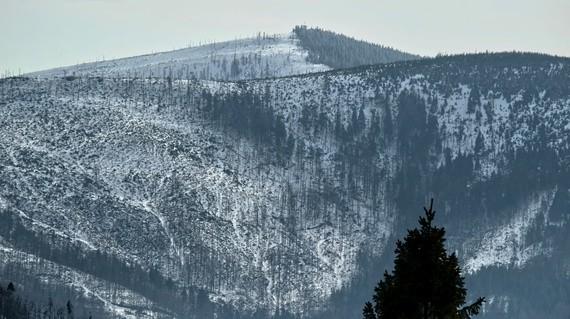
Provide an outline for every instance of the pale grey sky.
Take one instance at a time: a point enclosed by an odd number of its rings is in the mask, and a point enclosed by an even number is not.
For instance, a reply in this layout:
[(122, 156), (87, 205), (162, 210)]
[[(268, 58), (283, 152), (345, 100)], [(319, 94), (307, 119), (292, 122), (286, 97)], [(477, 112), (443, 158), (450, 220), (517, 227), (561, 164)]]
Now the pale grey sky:
[(288, 33), (297, 23), (321, 27), (355, 37), (423, 55), (485, 51), (523, 50), (570, 56), (570, 0), (345, 0), (170, 0), (0, 0), (0, 71), (25, 72), (97, 60), (103, 57), (107, 59), (174, 49), (201, 42), (227, 40), (254, 35), (258, 32), (275, 33)]

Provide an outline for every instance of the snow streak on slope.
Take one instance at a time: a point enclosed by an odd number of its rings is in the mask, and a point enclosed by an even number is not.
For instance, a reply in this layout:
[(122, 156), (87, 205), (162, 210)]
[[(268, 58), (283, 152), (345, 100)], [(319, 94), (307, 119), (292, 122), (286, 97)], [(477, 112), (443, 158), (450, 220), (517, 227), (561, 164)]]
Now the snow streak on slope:
[(541, 214), (546, 214), (550, 208), (557, 189), (542, 192), (534, 195), (525, 203), (523, 203), (518, 207), (516, 215), (509, 222), (483, 234), (482, 238), (475, 245), (475, 250), (472, 257), (468, 258), (465, 262), (464, 270), (468, 273), (474, 273), (485, 267), (494, 266), (521, 267), (531, 259), (539, 255), (547, 255), (549, 248), (545, 247), (543, 243), (534, 244), (525, 242), (525, 237), (533, 223), (537, 222), (537, 217)]
[(309, 73), (329, 70), (330, 68), (324, 65), (311, 63), (306, 60), (308, 53), (298, 45), (298, 40), (294, 38), (292, 34), (252, 38), (216, 43), (172, 51), (126, 58), (106, 61), (95, 62), (31, 73), (30, 76), (38, 77), (86, 76), (117, 77), (168, 77), (180, 79), (197, 78), (201, 79), (234, 80), (268, 77), (274, 77)]

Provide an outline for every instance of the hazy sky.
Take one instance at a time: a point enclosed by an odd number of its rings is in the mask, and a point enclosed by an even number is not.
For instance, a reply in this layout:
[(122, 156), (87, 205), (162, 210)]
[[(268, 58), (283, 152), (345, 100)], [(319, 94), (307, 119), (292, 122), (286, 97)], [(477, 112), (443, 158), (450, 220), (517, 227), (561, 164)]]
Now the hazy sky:
[(24, 72), (77, 63), (174, 49), (201, 42), (227, 40), (254, 35), (258, 32), (275, 33), (288, 33), (296, 23), (321, 27), (373, 42), (379, 43), (422, 55), (482, 51), (525, 50), (570, 56), (570, 0), (346, 0), (222, 0), (0, 0), (0, 71)]

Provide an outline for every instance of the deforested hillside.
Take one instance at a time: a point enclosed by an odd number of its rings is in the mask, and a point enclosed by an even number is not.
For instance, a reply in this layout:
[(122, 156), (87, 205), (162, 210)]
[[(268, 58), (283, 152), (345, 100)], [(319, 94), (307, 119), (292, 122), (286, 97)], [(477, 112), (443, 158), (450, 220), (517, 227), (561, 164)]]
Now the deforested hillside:
[(326, 71), (331, 69), (351, 67), (419, 58), (416, 56), (378, 45), (356, 40), (342, 35), (318, 29), (309, 29), (297, 26), (292, 33), (277, 35), (259, 34), (255, 37), (214, 43), (170, 51), (131, 57), (93, 62), (30, 73), (26, 76), (43, 78), (77, 76), (88, 76), (130, 78), (167, 78), (188, 80), (193, 79), (228, 81), (289, 76)]
[(294, 75), (330, 70), (329, 66), (310, 62), (306, 59), (308, 52), (298, 45), (298, 41), (291, 34), (277, 35), (260, 34), (255, 37), (214, 43), (165, 52), (156, 53), (132, 57), (94, 62), (30, 73), (29, 76), (42, 78), (75, 76), (126, 77), (134, 77), (188, 79), (221, 80), (237, 80)]
[(420, 56), (400, 51), (396, 49), (377, 44), (367, 42), (330, 31), (325, 30), (318, 28), (309, 28), (306, 26), (296, 26), (293, 31), (295, 35), (299, 40), (301, 47), (305, 48), (308, 52), (307, 60), (314, 63), (326, 65), (334, 69), (349, 68), (366, 65), (389, 63), (393, 62), (419, 59)]
[(138, 77), (9, 78), (0, 81), (0, 228), (3, 278), (10, 269), (29, 269), (38, 274), (67, 274), (63, 276), (51, 275), (44, 285), (79, 292), (86, 289), (108, 315), (126, 318), (140, 312), (149, 317), (202, 318), (336, 318), (359, 317), (362, 305), (391, 258), (390, 246), (417, 220), (416, 211), (431, 197), (436, 197), (439, 223), (447, 228), (450, 251), (457, 252), (473, 296), (488, 296), (483, 318), (530, 317), (564, 318), (569, 312), (567, 302), (570, 292), (569, 230), (570, 88), (570, 60), (545, 55), (507, 53), (442, 57), (283, 78), (230, 82)]

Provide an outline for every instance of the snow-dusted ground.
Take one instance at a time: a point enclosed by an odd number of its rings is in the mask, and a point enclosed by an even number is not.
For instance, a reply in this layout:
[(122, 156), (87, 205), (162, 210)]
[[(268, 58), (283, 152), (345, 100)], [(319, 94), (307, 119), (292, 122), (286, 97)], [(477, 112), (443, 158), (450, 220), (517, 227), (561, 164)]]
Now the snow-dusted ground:
[[(468, 254), (472, 256), (467, 259), (464, 264), (464, 271), (469, 274), (475, 273), (485, 267), (493, 266), (506, 267), (516, 267), (521, 268), (530, 260), (534, 257), (548, 255), (550, 251), (550, 247), (544, 242), (534, 243), (527, 243), (525, 237), (532, 226), (536, 223), (537, 217), (541, 214), (545, 214), (549, 211), (557, 189), (542, 192), (538, 194), (534, 194), (528, 201), (515, 208), (516, 214), (508, 223), (499, 226), (482, 234), (481, 239), (477, 240), (476, 243), (470, 242), (471, 249), (475, 247), (470, 253), (467, 247)], [(546, 217), (543, 221), (547, 221)]]
[[(434, 83), (421, 73), (414, 74), (392, 81), (388, 79), (376, 87), (370, 84), (378, 74), (365, 72), (358, 74), (350, 73), (331, 76), (327, 74), (295, 79), (278, 79), (270, 81), (252, 81), (249, 86), (260, 94), (270, 89), (276, 111), (289, 121), (291, 131), (296, 129), (306, 105), (315, 105), (317, 114), (325, 114), (332, 123), (337, 113), (341, 114), (342, 121), (347, 125), (352, 109), (363, 104), (365, 113), (369, 116), (373, 110), (381, 114), (385, 111), (374, 102), (389, 96), (393, 102), (402, 91), (412, 92), (424, 100), (427, 114), (436, 115), (442, 146), (448, 150), (452, 158), (474, 154), (481, 163), (475, 173), (475, 181), (485, 181), (502, 172), (505, 164), (503, 156), (508, 149), (527, 149), (529, 145), (544, 143), (555, 149), (567, 149), (570, 142), (570, 135), (567, 128), (570, 124), (570, 99), (535, 99), (521, 105), (522, 93), (509, 96), (496, 92), (483, 92), (474, 111), (468, 112), (469, 95), (474, 88), (460, 82), (452, 92), (441, 93), (437, 87), (441, 83)], [(549, 220), (548, 214), (557, 191), (557, 187), (532, 194), (520, 203), (513, 203), (507, 215), (512, 215), (511, 220), (490, 225), (474, 238), (462, 238), (463, 243), (452, 242), (453, 247), (462, 246), (461, 255), (466, 273), (473, 274), (485, 267), (492, 266), (521, 268), (532, 259), (538, 256), (548, 256), (552, 248), (548, 242), (526, 242), (525, 235), (539, 222), (553, 225)], [(389, 172), (395, 172), (399, 161), (395, 151), (388, 147), (378, 163)], [(542, 137), (538, 131), (529, 127), (538, 117), (542, 119), (547, 131), (548, 141), (536, 141)], [(334, 144), (327, 146), (324, 157), (337, 151)], [(476, 150), (476, 139), (479, 134), (482, 138), (482, 150)], [(392, 103), (392, 112), (396, 118), (400, 110)], [(314, 145), (327, 145), (326, 141), (317, 138)], [(435, 165), (443, 165), (444, 159), (441, 154)], [(557, 66), (552, 70), (562, 71), (563, 67)], [(308, 140), (312, 140), (310, 136), (305, 136)]]
[[(54, 82), (50, 80), (31, 84), (30, 89), (39, 84), (39, 91), (23, 93), (28, 96), (38, 93), (43, 97), (32, 104), (15, 101), (3, 106), (4, 118), (0, 144), (8, 156), (0, 173), (6, 174), (7, 185), (22, 201), (8, 200), (8, 193), (0, 194), (4, 208), (11, 211), (25, 210), (19, 203), (29, 203), (25, 220), (31, 229), (71, 240), (79, 238), (90, 249), (95, 248), (114, 253), (126, 261), (139, 263), (147, 267), (157, 263), (161, 271), (181, 284), (187, 282), (211, 290), (211, 300), (222, 300), (243, 309), (254, 310), (261, 305), (272, 310), (280, 308), (299, 313), (311, 309), (311, 305), (347, 285), (357, 272), (357, 255), (371, 238), (370, 229), (374, 229), (374, 254), (383, 251), (384, 240), (390, 236), (393, 220), (381, 207), (372, 221), (370, 206), (355, 199), (353, 205), (362, 207), (348, 216), (335, 212), (336, 208), (330, 204), (317, 213), (305, 207), (294, 216), (288, 215), (281, 204), (287, 200), (287, 187), (297, 188), (316, 179), (312, 171), (289, 172), (256, 155), (257, 150), (249, 141), (221, 134), (198, 120), (183, 120), (177, 110), (160, 114), (156, 106), (129, 102), (114, 96), (112, 81), (106, 81), (77, 98), (70, 92), (57, 96), (46, 93)], [(290, 220), (296, 218), (296, 226), (291, 229)], [(208, 286), (212, 280), (218, 281), (215, 287)]]
[[(529, 128), (538, 114), (547, 122), (548, 145), (559, 148), (568, 147), (569, 96), (536, 98), (520, 106), (518, 94), (503, 94), (500, 90), (481, 93), (477, 112), (467, 112), (472, 85), (432, 79), (426, 71), (390, 74), (392, 66), (384, 66), (356, 72), (350, 71), (286, 78), (249, 81), (240, 84), (209, 81), (172, 81), (155, 80), (125, 79), (33, 80), (17, 83), (18, 91), (6, 81), (1, 92), (8, 96), (0, 106), (4, 118), (0, 118), (0, 181), (6, 183), (0, 189), (0, 210), (21, 211), (29, 229), (78, 242), (86, 249), (99, 248), (149, 268), (157, 263), (160, 271), (181, 286), (189, 283), (210, 290), (210, 300), (223, 301), (247, 310), (264, 307), (306, 314), (336, 291), (349, 285), (358, 271), (357, 256), (362, 253), (378, 256), (386, 249), (387, 239), (394, 235), (397, 215), (390, 183), (403, 163), (395, 143), (384, 146), (374, 163), (384, 174), (378, 190), (379, 205), (375, 206), (368, 197), (344, 197), (346, 209), (326, 199), (319, 208), (309, 207), (310, 195), (320, 195), (324, 179), (336, 192), (345, 181), (337, 176), (335, 156), (341, 151), (335, 138), (302, 127), (303, 112), (309, 108), (333, 124), (337, 114), (343, 124), (349, 124), (353, 110), (361, 107), (369, 120), (372, 113), (399, 115), (397, 97), (406, 90), (425, 100), (426, 113), (436, 115), (438, 136), (452, 158), (475, 153), (476, 136), (483, 135), (483, 151), (478, 155), (481, 165), (475, 172), (477, 180), (489, 179), (506, 165), (504, 157), (507, 147), (522, 148), (537, 142), (537, 135)], [(207, 92), (229, 95), (246, 91), (269, 98), (268, 108), (283, 118), (288, 132), (319, 153), (319, 157), (294, 158), (288, 167), (279, 166), (251, 141), (204, 120), (196, 111), (205, 104), (200, 95)], [(469, 238), (454, 238), (453, 247), (464, 247), (466, 271), (473, 273), (487, 266), (521, 267), (532, 258), (549, 253), (547, 244), (525, 242), (527, 231), (551, 205), (555, 190), (546, 189), (513, 206), (510, 220), (494, 220), (478, 235), (465, 224)], [(293, 39), (280, 37), (270, 52), (285, 52)], [(431, 166), (443, 166), (443, 154), (435, 154)], [(491, 106), (492, 113), (485, 111), (483, 105)], [(553, 72), (562, 72), (562, 67), (554, 67)]]
[(201, 79), (232, 80), (285, 76), (309, 73), (330, 70), (328, 66), (311, 63), (306, 60), (308, 53), (298, 45), (298, 40), (291, 34), (249, 38), (216, 43), (171, 51), (112, 60), (94, 62), (30, 73), (29, 76), (45, 78), (49, 77), (80, 76), (123, 77), (170, 77), (180, 79), (197, 78)]

